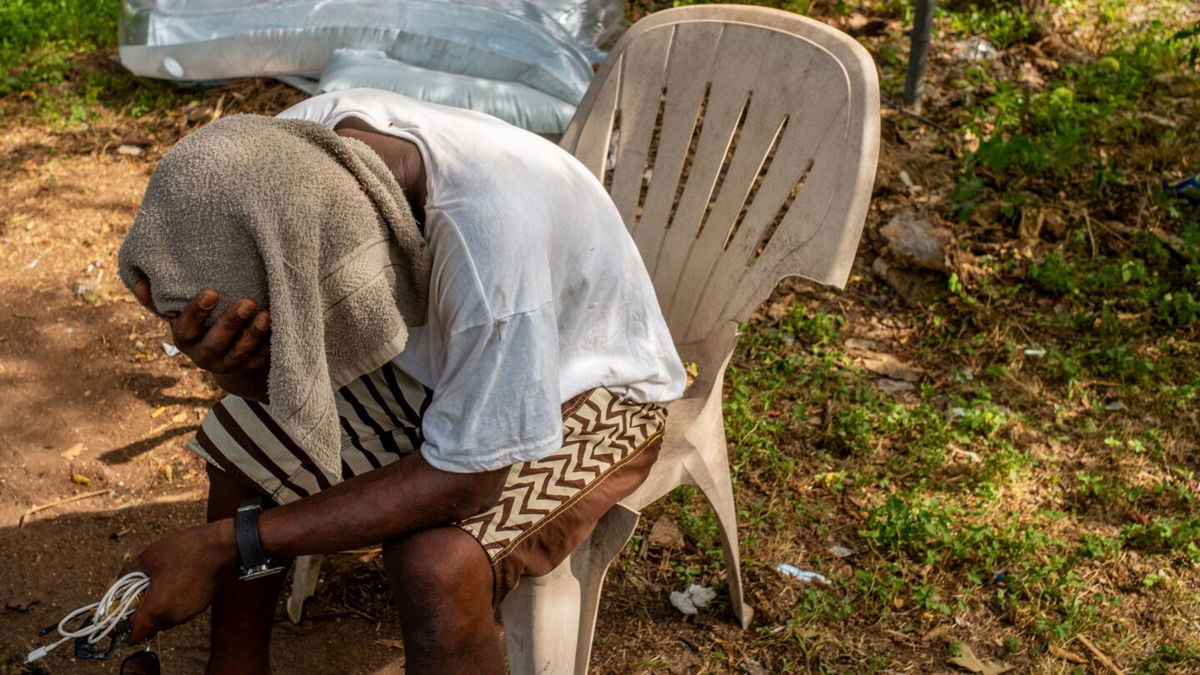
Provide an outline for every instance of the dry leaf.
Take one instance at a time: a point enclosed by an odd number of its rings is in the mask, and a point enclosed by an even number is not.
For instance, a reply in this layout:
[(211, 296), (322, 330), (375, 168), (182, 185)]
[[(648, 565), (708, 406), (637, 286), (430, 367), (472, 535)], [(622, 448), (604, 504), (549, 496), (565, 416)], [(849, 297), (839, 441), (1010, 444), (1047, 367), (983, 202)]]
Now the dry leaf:
[(166, 479), (168, 483), (173, 483), (173, 467), (169, 464), (163, 466), (163, 472)]
[(974, 653), (972, 648), (967, 643), (957, 643), (962, 656), (949, 658), (949, 662), (966, 670), (984, 675), (996, 675), (1012, 670), (1012, 667), (1000, 661), (981, 661)]
[(954, 627), (954, 624), (948, 623), (936, 627), (931, 630), (925, 635), (922, 638), (923, 641), (931, 641), (943, 636), (952, 631)]
[(76, 473), (71, 475), (71, 481), (74, 483), (85, 486), (90, 485), (91, 479), (81, 474)]
[(65, 460), (72, 460), (81, 454), (84, 448), (83, 443), (77, 443), (61, 454)]
[(902, 362), (893, 355), (884, 353), (863, 351), (860, 355), (863, 360), (863, 367), (868, 371), (886, 376), (893, 379), (911, 382), (917, 382), (924, 376), (924, 372), (921, 368)]

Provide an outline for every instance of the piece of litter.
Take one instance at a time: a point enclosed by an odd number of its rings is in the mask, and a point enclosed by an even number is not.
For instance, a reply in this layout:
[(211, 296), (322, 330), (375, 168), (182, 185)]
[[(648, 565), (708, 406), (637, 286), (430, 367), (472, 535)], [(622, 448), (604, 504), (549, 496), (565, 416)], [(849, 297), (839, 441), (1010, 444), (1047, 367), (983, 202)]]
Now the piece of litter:
[(143, 153), (142, 148), (138, 146), (129, 144), (125, 144), (118, 147), (116, 152), (120, 155), (138, 157)]
[(1114, 400), (1105, 404), (1104, 409), (1107, 411), (1117, 411), (1124, 410), (1126, 407), (1122, 401), (1118, 400)]
[(837, 557), (844, 558), (854, 555), (855, 551), (850, 548), (840, 544), (836, 544), (829, 547), (828, 551)]
[(994, 573), (988, 580), (984, 581), (983, 586), (989, 586), (1003, 583), (1007, 583), (1009, 576), (1005, 570), (1001, 570)]
[(831, 582), (824, 576), (816, 572), (802, 569), (790, 563), (780, 563), (776, 566), (776, 570), (785, 575), (796, 578), (806, 583), (810, 583), (814, 582), (824, 585), (831, 585)]
[(90, 485), (91, 479), (81, 474), (76, 473), (71, 475), (71, 481), (74, 483), (85, 486)]
[(151, 418), (153, 419), (158, 417), (166, 411), (166, 407), (162, 406), (158, 406), (151, 414)]
[(998, 55), (998, 51), (990, 42), (983, 38), (979, 37), (973, 37), (953, 43), (953, 55), (958, 61), (974, 62), (991, 59)]
[(1044, 357), (1047, 353), (1045, 349), (1030, 348), (1032, 349), (1026, 349), (1022, 352), (1027, 356), (1038, 357)]
[(166, 342), (162, 342), (162, 348), (165, 354), (169, 357), (173, 357), (177, 356), (182, 353), (174, 344)]
[(670, 594), (669, 599), (672, 605), (685, 615), (694, 615), (698, 613), (698, 609), (706, 607), (710, 602), (716, 598), (716, 593), (713, 588), (692, 584), (683, 592), (674, 591)]
[(948, 410), (947, 415), (948, 418), (965, 417), (967, 413), (965, 408), (961, 407), (953, 407)]
[(672, 591), (669, 597), (671, 604), (682, 613), (686, 615), (696, 615), (698, 611), (693, 602), (689, 599), (687, 595), (677, 591)]

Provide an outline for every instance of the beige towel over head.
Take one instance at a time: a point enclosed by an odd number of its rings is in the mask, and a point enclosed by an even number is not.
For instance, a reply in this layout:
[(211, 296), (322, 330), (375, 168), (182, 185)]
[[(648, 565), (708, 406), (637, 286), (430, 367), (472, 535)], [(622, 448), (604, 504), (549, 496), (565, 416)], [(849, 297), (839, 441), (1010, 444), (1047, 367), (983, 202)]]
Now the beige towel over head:
[(404, 349), (409, 327), (423, 324), (427, 302), (430, 255), (399, 184), (380, 158), (366, 145), (311, 122), (240, 114), (211, 123), (181, 140), (160, 162), (150, 180), (140, 210), (119, 252), (120, 275), (130, 289), (141, 278), (150, 281), (155, 310), (166, 318), (180, 311), (196, 293), (210, 287), (221, 295), (210, 322), (239, 298), (249, 297), (271, 311), (269, 407), (321, 467), (333, 476), (340, 475), (340, 432), (333, 392), (357, 377), (381, 367)]

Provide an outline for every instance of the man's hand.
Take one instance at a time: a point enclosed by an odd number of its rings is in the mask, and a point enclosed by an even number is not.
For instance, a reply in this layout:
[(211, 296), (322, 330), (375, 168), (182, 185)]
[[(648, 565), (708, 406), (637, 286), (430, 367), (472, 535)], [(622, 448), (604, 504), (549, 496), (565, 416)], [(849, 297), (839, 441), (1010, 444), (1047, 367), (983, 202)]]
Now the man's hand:
[[(216, 375), (218, 384), (231, 393), (261, 401), (266, 401), (270, 353), (270, 314), (268, 310), (258, 311), (257, 304), (253, 299), (243, 298), (233, 304), (219, 316), (211, 327), (204, 326), (220, 297), (215, 290), (205, 289), (196, 294), (180, 314), (169, 320), (174, 344), (199, 367)], [(148, 281), (142, 280), (135, 285), (134, 294), (141, 303), (153, 311), (151, 288)]]
[(142, 571), (150, 577), (150, 583), (130, 620), (132, 627), (129, 643), (136, 643), (189, 620), (203, 611), (211, 604), (217, 586), (224, 576), (233, 573), (237, 556), (233, 520), (226, 519), (176, 532), (151, 545), (121, 572), (121, 576), (132, 571)]

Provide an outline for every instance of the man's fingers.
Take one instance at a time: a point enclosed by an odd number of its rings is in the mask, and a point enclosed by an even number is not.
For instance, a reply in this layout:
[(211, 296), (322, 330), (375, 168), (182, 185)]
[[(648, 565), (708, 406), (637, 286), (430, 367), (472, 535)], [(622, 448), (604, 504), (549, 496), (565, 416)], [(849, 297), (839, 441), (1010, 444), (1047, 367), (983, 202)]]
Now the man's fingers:
[(205, 335), (205, 324), (213, 308), (219, 300), (219, 294), (211, 289), (205, 289), (195, 295), (181, 313), (172, 323), (172, 333), (175, 344), (181, 348), (197, 342)]
[(224, 358), (224, 364), (228, 369), (243, 365), (245, 361), (253, 356), (259, 349), (270, 328), (270, 319), (269, 312), (263, 310), (244, 328), (234, 344)]
[(258, 350), (250, 356), (249, 360), (243, 366), (246, 371), (263, 371), (269, 366), (270, 358), (270, 339), (263, 341)]
[(257, 306), (254, 300), (247, 298), (242, 298), (230, 306), (214, 323), (202, 337), (193, 358), (199, 357), (197, 364), (219, 374), (229, 369), (224, 362), (224, 357), (234, 344), (246, 320), (254, 313)]

